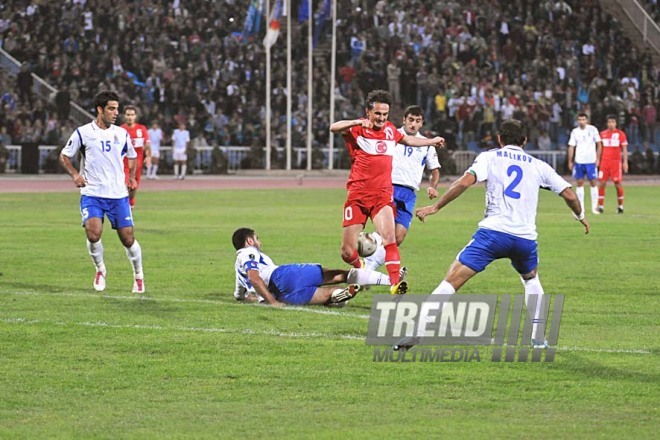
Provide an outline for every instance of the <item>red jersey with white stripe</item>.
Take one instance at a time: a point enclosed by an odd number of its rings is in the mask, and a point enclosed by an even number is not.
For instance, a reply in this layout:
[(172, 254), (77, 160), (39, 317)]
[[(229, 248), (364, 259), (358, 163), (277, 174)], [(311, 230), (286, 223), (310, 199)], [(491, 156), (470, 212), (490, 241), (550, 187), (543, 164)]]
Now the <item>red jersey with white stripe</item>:
[(611, 130), (608, 129), (601, 132), (600, 135), (603, 146), (601, 161), (614, 161), (621, 162), (621, 152), (623, 147), (629, 145), (625, 133), (621, 130), (617, 129)]
[(367, 128), (360, 126), (350, 127), (343, 136), (352, 162), (347, 188), (349, 191), (362, 192), (376, 192), (382, 189), (392, 190), (392, 160), (397, 143), (404, 137), (391, 122), (387, 121), (381, 129)]

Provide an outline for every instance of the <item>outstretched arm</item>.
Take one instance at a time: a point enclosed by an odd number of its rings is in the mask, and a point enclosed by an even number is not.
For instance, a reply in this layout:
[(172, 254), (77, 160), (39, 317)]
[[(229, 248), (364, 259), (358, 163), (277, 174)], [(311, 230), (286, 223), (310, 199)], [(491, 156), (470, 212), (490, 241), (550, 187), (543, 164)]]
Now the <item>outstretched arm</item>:
[(276, 307), (282, 307), (284, 304), (278, 301), (269, 291), (266, 285), (259, 275), (259, 272), (256, 270), (248, 270), (247, 274), (250, 282), (255, 289), (258, 294), (270, 305)]
[(421, 208), (416, 210), (416, 216), (420, 221), (425, 222), (425, 218), (429, 215), (432, 215), (436, 213), (445, 206), (458, 197), (477, 181), (476, 176), (470, 172), (466, 172), (462, 177), (454, 181), (450, 187), (435, 204)]
[(398, 142), (407, 146), (416, 147), (423, 147), (432, 146), (445, 147), (445, 139), (439, 136), (434, 137), (429, 139), (417, 137), (417, 136), (406, 135)]
[(573, 212), (576, 219), (584, 226), (585, 230), (585, 234), (589, 234), (590, 226), (586, 218), (579, 201), (574, 191), (569, 187), (568, 187), (559, 194), (565, 201), (567, 205)]
[(338, 133), (342, 134), (352, 127), (357, 126), (362, 126), (365, 128), (372, 128), (373, 124), (367, 119), (357, 119), (355, 120), (347, 120), (337, 121), (333, 123), (330, 127), (330, 131), (333, 133), (338, 134)]

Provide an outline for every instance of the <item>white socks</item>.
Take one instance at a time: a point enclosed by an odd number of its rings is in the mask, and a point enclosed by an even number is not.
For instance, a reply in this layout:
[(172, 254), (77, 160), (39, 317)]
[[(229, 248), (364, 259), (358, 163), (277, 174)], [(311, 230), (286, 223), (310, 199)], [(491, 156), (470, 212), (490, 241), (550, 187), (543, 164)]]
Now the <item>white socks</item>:
[(93, 243), (88, 240), (86, 242), (88, 251), (95, 265), (98, 272), (106, 273), (106, 269), (104, 264), (103, 255), (103, 251), (104, 251), (102, 242), (99, 238), (99, 242)]
[(599, 187), (595, 186), (590, 188), (590, 192), (592, 207), (592, 211), (596, 211), (598, 207), (598, 188)]
[(436, 289), (431, 293), (434, 294), (442, 294), (446, 295), (453, 294), (456, 292), (454, 288), (451, 284), (444, 280), (436, 287)]
[(354, 268), (349, 271), (347, 278), (347, 284), (358, 284), (363, 286), (376, 285), (390, 285), (390, 280), (388, 275), (382, 273), (367, 269), (358, 269)]
[[(533, 312), (529, 308), (531, 306), (530, 301), (533, 297), (531, 295), (535, 296), (536, 303), (533, 318), (532, 339), (543, 340), (544, 338), (546, 323), (547, 310), (543, 310), (548, 307), (546, 303), (544, 308), (543, 299), (544, 291), (537, 274), (537, 276), (529, 280), (524, 280), (521, 278), (525, 291), (525, 302), (529, 315)], [(540, 318), (541, 314), (544, 318)]]
[(180, 165), (178, 164), (174, 164), (174, 173), (175, 177), (178, 177), (180, 173)]
[(188, 165), (184, 164), (180, 167), (182, 167), (182, 171), (181, 175), (182, 177), (186, 176), (187, 170), (187, 166)]
[(130, 261), (133, 267), (134, 275), (135, 279), (143, 279), (142, 262), (141, 248), (137, 240), (134, 240), (134, 244), (130, 247), (125, 247), (126, 251), (126, 254)]
[(584, 212), (584, 187), (576, 187), (576, 193), (580, 203), (582, 210), (583, 214)]
[(385, 263), (386, 253), (385, 249), (382, 245), (378, 245), (375, 252), (370, 256), (364, 258), (365, 265), (365, 269), (376, 270)]

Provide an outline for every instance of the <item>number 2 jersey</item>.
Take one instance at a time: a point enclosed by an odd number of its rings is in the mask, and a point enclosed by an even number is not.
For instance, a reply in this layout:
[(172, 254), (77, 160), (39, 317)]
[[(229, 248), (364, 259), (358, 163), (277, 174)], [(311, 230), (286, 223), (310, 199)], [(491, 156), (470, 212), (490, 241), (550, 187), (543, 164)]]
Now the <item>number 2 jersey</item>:
[(137, 155), (128, 133), (123, 128), (113, 125), (106, 129), (102, 129), (93, 121), (88, 124), (81, 126), (72, 134), (61, 153), (73, 159), (79, 150), (82, 155), (80, 174), (84, 177), (87, 185), (80, 190), (82, 195), (105, 198), (116, 199), (127, 197), (128, 193), (125, 180), (123, 157), (136, 158)]
[(539, 188), (548, 189), (558, 194), (572, 185), (558, 175), (550, 165), (525, 153), (521, 147), (509, 145), (502, 148), (492, 150), (481, 153), (466, 172), (472, 173), (476, 177), (478, 182), (486, 181), (486, 201), (485, 218), (479, 223), (479, 227), (502, 232), (522, 238), (536, 241), (537, 236), (535, 220), (537, 211)]

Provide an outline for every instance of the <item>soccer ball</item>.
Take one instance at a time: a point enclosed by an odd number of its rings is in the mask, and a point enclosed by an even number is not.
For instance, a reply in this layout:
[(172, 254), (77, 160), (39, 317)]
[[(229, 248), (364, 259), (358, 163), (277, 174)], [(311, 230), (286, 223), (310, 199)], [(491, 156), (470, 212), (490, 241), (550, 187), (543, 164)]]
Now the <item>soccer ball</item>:
[(368, 257), (372, 255), (377, 250), (378, 244), (377, 240), (372, 233), (360, 232), (358, 239), (357, 246), (358, 253), (360, 257)]

